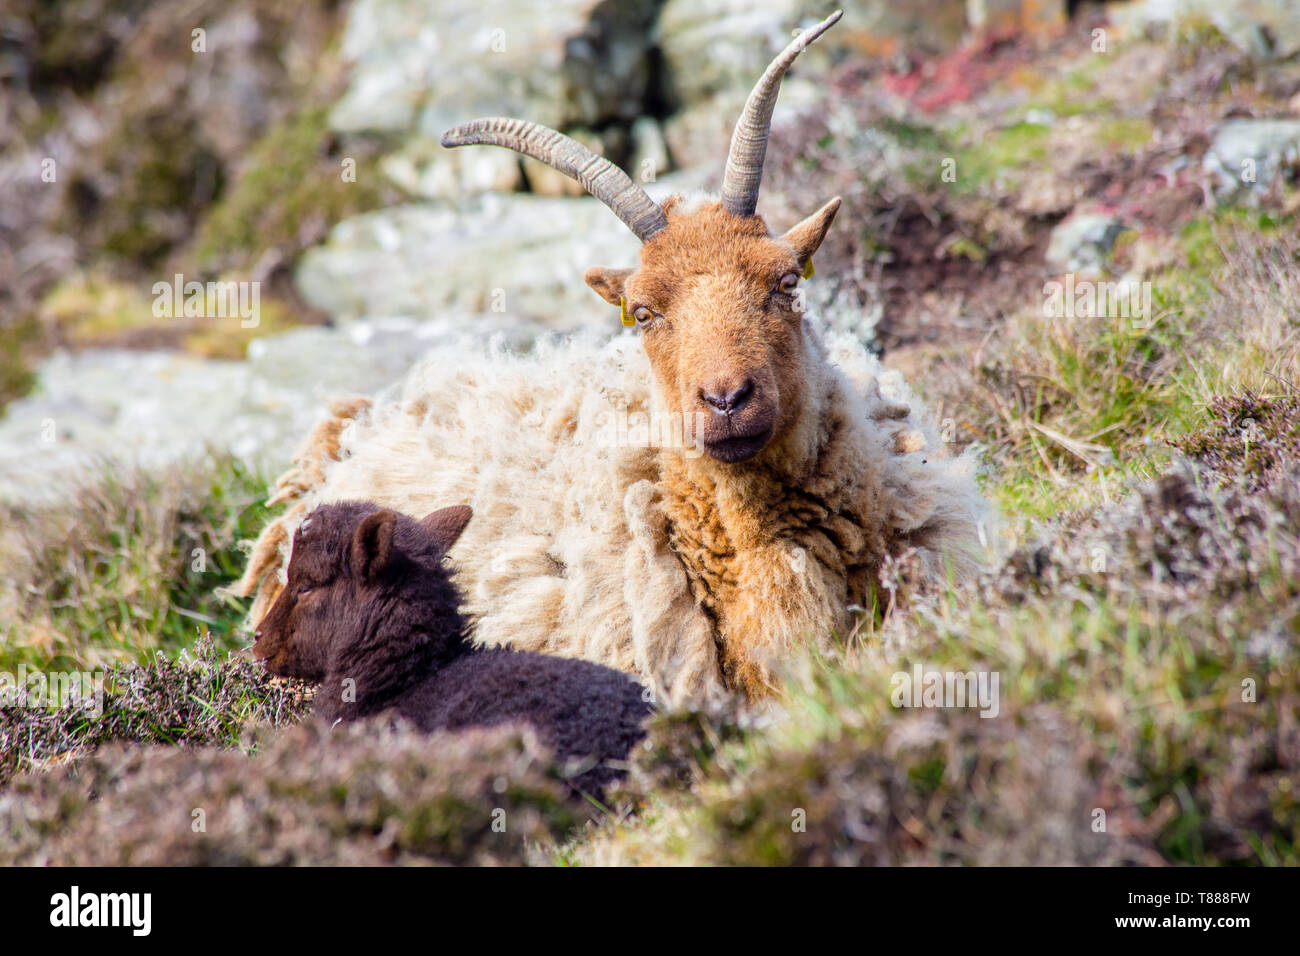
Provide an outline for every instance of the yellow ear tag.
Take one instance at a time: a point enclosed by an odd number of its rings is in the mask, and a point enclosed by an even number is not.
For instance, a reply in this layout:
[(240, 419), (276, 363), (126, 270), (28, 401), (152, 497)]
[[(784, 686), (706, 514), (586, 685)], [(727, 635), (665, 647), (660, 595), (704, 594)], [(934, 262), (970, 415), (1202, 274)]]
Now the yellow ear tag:
[(801, 277), (805, 280), (811, 279), (815, 275), (814, 265), (811, 258), (807, 261)]
[(620, 316), (622, 324), (627, 327), (631, 327), (635, 325), (635, 319), (627, 313), (626, 298), (620, 295)]

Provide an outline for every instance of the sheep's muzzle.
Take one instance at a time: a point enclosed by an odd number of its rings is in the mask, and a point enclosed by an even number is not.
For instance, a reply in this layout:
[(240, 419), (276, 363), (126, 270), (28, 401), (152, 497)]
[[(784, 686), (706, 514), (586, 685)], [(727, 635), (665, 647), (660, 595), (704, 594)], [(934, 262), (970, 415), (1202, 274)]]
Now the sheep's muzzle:
[(762, 388), (747, 382), (740, 386), (731, 388), (704, 387), (699, 390), (696, 441), (709, 456), (722, 463), (735, 464), (751, 460), (763, 451), (775, 435), (776, 409)]

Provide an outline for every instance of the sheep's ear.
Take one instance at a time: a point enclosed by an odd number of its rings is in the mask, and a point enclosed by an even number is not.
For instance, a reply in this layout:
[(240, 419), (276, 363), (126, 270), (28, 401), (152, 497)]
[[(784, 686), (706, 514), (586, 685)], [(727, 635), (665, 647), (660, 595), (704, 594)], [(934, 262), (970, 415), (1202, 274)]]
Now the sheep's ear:
[(440, 509), (429, 514), (420, 523), (437, 545), (441, 554), (445, 555), (460, 537), (472, 516), (472, 509), (464, 504)]
[(585, 272), (584, 278), (588, 285), (612, 305), (620, 305), (620, 301), (623, 295), (625, 282), (634, 270), (629, 268), (620, 269), (601, 267), (592, 267)]
[(394, 538), (398, 516), (393, 510), (386, 509), (368, 514), (360, 523), (354, 533), (351, 548), (351, 567), (360, 578), (368, 580), (374, 578), (390, 566), (395, 557)]
[(782, 240), (791, 244), (798, 255), (801, 268), (805, 267), (820, 246), (841, 204), (841, 199), (837, 197), (828, 202), (816, 212), (793, 227), (782, 236)]

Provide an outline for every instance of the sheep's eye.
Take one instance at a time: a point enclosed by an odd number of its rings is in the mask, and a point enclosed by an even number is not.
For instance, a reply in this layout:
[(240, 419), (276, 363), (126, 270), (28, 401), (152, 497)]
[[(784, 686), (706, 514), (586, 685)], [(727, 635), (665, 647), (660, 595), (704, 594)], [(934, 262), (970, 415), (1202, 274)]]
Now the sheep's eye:
[(799, 280), (799, 276), (795, 273), (788, 273), (782, 277), (778, 285), (778, 291), (788, 295), (794, 293), (798, 286)]
[(633, 311), (633, 316), (638, 325), (644, 325), (651, 321), (655, 316), (654, 312), (644, 306), (639, 306)]

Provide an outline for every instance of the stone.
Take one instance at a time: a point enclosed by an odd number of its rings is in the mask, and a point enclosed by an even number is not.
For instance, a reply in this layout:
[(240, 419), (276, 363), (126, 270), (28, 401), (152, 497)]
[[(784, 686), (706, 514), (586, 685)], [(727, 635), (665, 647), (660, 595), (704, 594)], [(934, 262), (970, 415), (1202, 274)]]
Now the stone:
[(1258, 59), (1286, 59), (1300, 52), (1300, 7), (1292, 0), (1137, 0), (1131, 3), (1111, 6), (1107, 10), (1113, 22), (1122, 27), (1131, 28), (1157, 24), (1165, 26), (1207, 20), (1243, 51)]
[[(632, 265), (639, 255), (639, 241), (602, 203), (591, 197), (566, 199), (520, 194), (488, 193), (458, 205), (436, 202), (405, 204), (354, 217), (335, 226), (325, 243), (306, 251), (295, 270), (298, 288), (307, 301), (343, 321), (394, 316), (435, 318), (447, 311), (492, 313), (516, 319), (531, 319), (559, 329), (606, 318), (610, 308), (581, 281), (585, 270), (594, 265)], [(657, 184), (651, 195), (661, 198), (672, 188)]]
[(643, 111), (650, 71), (647, 53), (657, 4), (650, 0), (629, 0), (615, 4), (592, 0), (558, 0), (545, 4), (508, 0), (360, 0), (351, 7), (344, 33), (343, 53), (353, 62), (350, 85), (331, 113), (331, 126), (340, 133), (375, 132), (401, 136), (417, 131), (436, 141), (447, 127), (483, 115), (518, 115), (557, 128), (632, 120)]
[(633, 152), (626, 171), (637, 182), (645, 188), (671, 169), (671, 160), (664, 134), (658, 121), (651, 117), (642, 117), (635, 122), (631, 129)]
[(1226, 121), (1216, 129), (1212, 142), (1203, 159), (1203, 167), (1214, 177), (1216, 192), (1221, 198), (1230, 198), (1238, 193), (1253, 194), (1267, 190), (1285, 174), (1300, 169), (1300, 120), (1247, 118)]
[[(665, 121), (661, 129), (675, 168), (706, 171), (707, 189), (719, 190), (732, 132), (744, 106), (750, 86), (722, 92), (704, 101), (682, 109)], [(784, 123), (793, 122), (810, 110), (824, 110), (831, 106), (825, 85), (819, 81), (803, 76), (789, 75), (782, 85), (773, 119), (774, 129)]]
[(256, 468), (283, 469), (295, 447), (336, 396), (373, 393), (394, 383), (422, 354), (443, 348), (450, 357), (493, 340), (522, 351), (551, 333), (538, 325), (496, 315), (450, 315), (434, 322), (403, 319), (356, 323), (345, 328), (305, 327), (253, 341), (246, 361), (211, 360), (161, 351), (91, 350), (55, 353), (41, 364), (34, 392), (10, 404), (0, 424), (0, 500), (12, 503), (41, 501), (58, 493), (60, 481), (109, 461), (155, 470), (216, 452), (229, 452)]
[(401, 149), (384, 157), (380, 162), (380, 168), (388, 179), (412, 197), (453, 201), (491, 191), (507, 192), (522, 188), (524, 184), (519, 155), (508, 150), (497, 148), (468, 148), (449, 150), (436, 141), (417, 135), (406, 142)]
[(1094, 274), (1106, 271), (1108, 260), (1116, 239), (1129, 228), (1120, 218), (1108, 213), (1076, 210), (1073, 214), (1056, 226), (1051, 233), (1045, 259), (1048, 266), (1056, 272)]
[[(719, 188), (731, 134), (745, 102), (746, 90), (735, 90), (722, 93), (681, 109), (665, 120), (662, 129), (666, 145), (676, 166), (688, 169), (703, 169), (709, 172), (714, 191)], [(789, 114), (778, 108), (774, 123)]]

